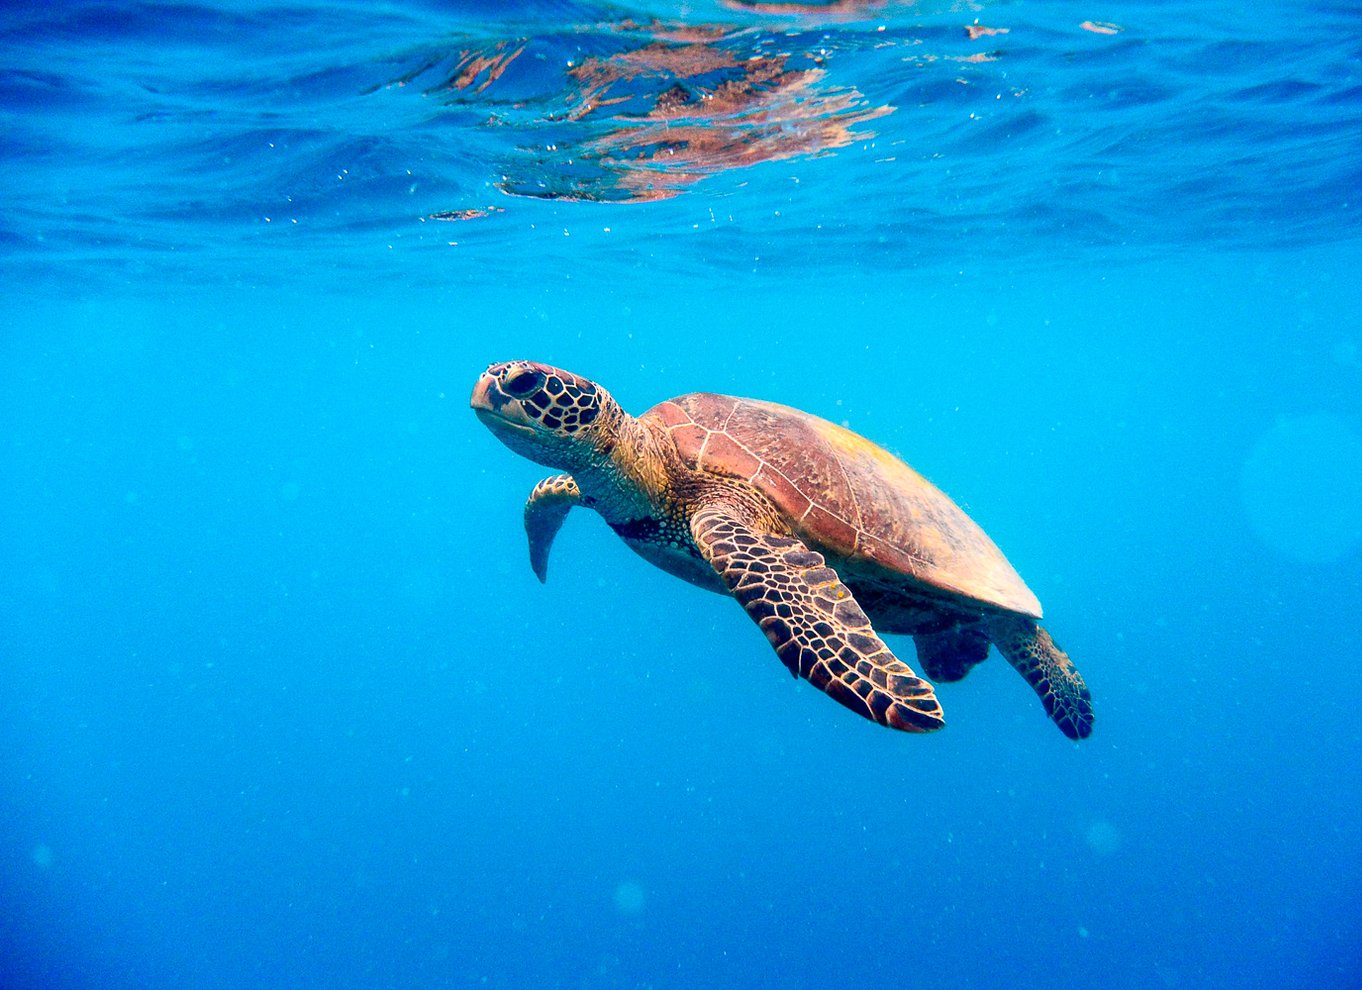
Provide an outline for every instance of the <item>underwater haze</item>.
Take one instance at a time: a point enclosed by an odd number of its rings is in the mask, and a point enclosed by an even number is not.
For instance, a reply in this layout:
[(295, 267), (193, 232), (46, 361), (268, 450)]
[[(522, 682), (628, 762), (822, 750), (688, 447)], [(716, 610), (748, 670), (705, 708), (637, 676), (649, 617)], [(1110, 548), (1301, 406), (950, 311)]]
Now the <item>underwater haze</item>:
[[(1362, 986), (1362, 723), (1358, 718), (1362, 545), (1362, 8), (1348, 2), (854, 2), (185, 2), (6, 4), (0, 14), (0, 981), (4, 990), (522, 988), (1327, 988)], [(601, 383), (634, 415), (682, 392), (711, 391), (776, 401), (845, 425), (911, 462), (982, 525), (1044, 604), (1046, 625), (1085, 674), (1097, 715), (1091, 738), (1071, 743), (997, 652), (962, 681), (937, 685), (947, 727), (931, 734), (896, 733), (859, 718), (786, 670), (739, 605), (650, 568), (590, 511), (569, 516), (542, 586), (529, 566), (521, 508), (545, 470), (505, 448), (468, 409), (470, 390), (491, 361), (550, 362)], [(911, 640), (886, 639), (917, 670)]]

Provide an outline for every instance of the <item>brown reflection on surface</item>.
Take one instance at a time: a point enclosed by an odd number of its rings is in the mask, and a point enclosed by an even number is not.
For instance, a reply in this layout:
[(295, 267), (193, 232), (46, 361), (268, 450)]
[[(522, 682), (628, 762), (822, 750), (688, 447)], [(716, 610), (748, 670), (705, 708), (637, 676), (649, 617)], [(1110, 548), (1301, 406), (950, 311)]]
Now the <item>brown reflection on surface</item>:
[(491, 52), (465, 52), (455, 67), (454, 73), (446, 84), (446, 88), (463, 90), (476, 84), (475, 91), (482, 92), (498, 79), (506, 69), (524, 50), (523, 44), (512, 49), (509, 42), (503, 42), (496, 45)]
[[(450, 91), (471, 89), (475, 92), (482, 92), (496, 82), (515, 59), (524, 51), (525, 45), (519, 42), (501, 41), (489, 44), (486, 48), (460, 50), (442, 82), (426, 88), (426, 92)], [(392, 81), (392, 85), (404, 86), (446, 60), (445, 54), (440, 54), (427, 60), (409, 72)]]
[(981, 25), (976, 22), (965, 27), (969, 40), (977, 40), (982, 37), (989, 36), (1000, 35), (1009, 33), (1010, 29), (1006, 28), (994, 28)]
[[(836, 71), (844, 51), (854, 67), (857, 54), (874, 50), (876, 71), (910, 70), (930, 64), (990, 63), (1000, 52), (982, 49), (991, 37), (1007, 35), (1010, 29), (978, 23), (979, 5), (968, 0), (926, 0), (927, 4), (961, 14), (952, 40), (939, 52), (899, 30), (828, 31), (814, 23), (902, 6), (920, 6), (909, 0), (838, 0), (828, 3), (761, 3), (756, 0), (723, 0), (730, 8), (787, 17), (779, 30), (737, 17), (738, 24), (692, 23), (624, 17), (542, 35), (464, 41), (461, 48), (424, 55), (422, 63), (387, 85), (419, 85), (423, 94), (480, 116), (484, 128), (499, 128), (517, 143), (511, 150), (492, 137), (485, 146), (497, 159), (497, 188), (507, 195), (539, 199), (617, 203), (649, 202), (675, 197), (707, 178), (758, 164), (826, 155), (876, 137), (870, 123), (895, 111), (888, 103), (874, 103)], [(466, 220), (488, 216), (488, 209), (450, 210), (429, 217), (438, 220)], [(1111, 25), (1085, 21), (1087, 31), (1120, 30)], [(788, 19), (794, 14), (811, 20), (803, 26)], [(466, 154), (478, 154), (478, 142), (470, 142)]]
[(888, 107), (863, 107), (859, 92), (819, 93), (816, 88), (825, 76), (821, 69), (786, 70), (775, 60), (771, 64), (754, 63), (741, 80), (726, 82), (698, 101), (683, 90), (667, 91), (639, 126), (617, 128), (590, 142), (589, 149), (607, 167), (618, 171), (618, 188), (631, 202), (667, 198), (708, 175), (728, 169), (830, 151), (874, 135), (851, 132), (854, 125), (890, 112)]
[(702, 23), (692, 24), (677, 22), (663, 22), (656, 19), (646, 22), (639, 22), (629, 17), (612, 26), (620, 32), (637, 32), (658, 41), (682, 43), (704, 43), (721, 39), (732, 30), (724, 25)]
[(621, 35), (642, 42), (608, 54), (591, 56), (569, 67), (563, 112), (549, 119), (591, 126), (549, 144), (546, 153), (536, 152), (536, 175), (531, 180), (509, 175), (501, 186), (509, 194), (540, 198), (638, 203), (669, 198), (707, 176), (757, 163), (825, 153), (874, 136), (856, 126), (891, 112), (891, 106), (871, 106), (857, 89), (828, 85), (824, 51), (772, 51), (777, 39), (748, 30), (701, 25), (640, 24), (630, 21), (617, 26)]
[[(825, 3), (767, 2), (760, 0), (723, 0), (722, 6), (730, 10), (771, 14), (778, 16), (815, 16), (833, 19), (845, 19), (882, 11), (889, 5), (887, 0), (831, 0)], [(899, 0), (898, 6), (909, 6), (908, 0)]]
[(721, 0), (722, 7), (736, 12), (764, 14), (780, 17), (796, 17), (803, 20), (822, 21), (836, 21), (865, 20), (873, 15), (890, 14), (910, 9), (920, 14), (937, 14), (951, 12), (975, 12), (983, 8), (983, 0), (828, 0), (824, 2), (768, 2), (764, 0)]

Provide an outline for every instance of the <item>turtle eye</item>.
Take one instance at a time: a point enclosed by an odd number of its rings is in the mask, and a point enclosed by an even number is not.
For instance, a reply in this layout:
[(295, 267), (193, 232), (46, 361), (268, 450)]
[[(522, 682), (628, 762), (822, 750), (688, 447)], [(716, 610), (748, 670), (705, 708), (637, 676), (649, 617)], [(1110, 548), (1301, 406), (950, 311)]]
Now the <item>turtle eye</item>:
[(529, 396), (539, 389), (543, 381), (543, 376), (536, 371), (526, 370), (515, 375), (501, 384), (502, 391), (515, 398), (523, 399)]

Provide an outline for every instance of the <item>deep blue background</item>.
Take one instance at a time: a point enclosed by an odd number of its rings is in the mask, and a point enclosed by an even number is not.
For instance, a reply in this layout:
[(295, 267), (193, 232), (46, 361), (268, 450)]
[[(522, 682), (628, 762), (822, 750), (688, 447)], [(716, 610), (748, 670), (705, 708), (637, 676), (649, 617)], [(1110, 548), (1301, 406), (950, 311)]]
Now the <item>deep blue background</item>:
[[(885, 167), (867, 150), (719, 175), (667, 204), (616, 206), (511, 200), (466, 247), (387, 252), (388, 234), (416, 228), (375, 193), (372, 229), (342, 225), (288, 248), (215, 217), (163, 219), (174, 250), (137, 234), (151, 199), (192, 187), (183, 145), (119, 121), (173, 163), (113, 186), (91, 136), (88, 162), (31, 162), (28, 199), (9, 213), (0, 350), (0, 981), (7, 987), (820, 987), (874, 984), (988, 987), (1353, 987), (1362, 976), (1362, 839), (1356, 675), (1362, 590), (1362, 253), (1350, 207), (1310, 213), (1304, 192), (1345, 187), (1357, 163), (1340, 154), (1336, 173), (1293, 156), (1292, 86), (1283, 85), (1276, 127), (1258, 139), (1316, 181), (1272, 204), (1270, 175), (1236, 226), (1186, 230), (1203, 201), (1097, 188), (1087, 206), (1130, 241), (1098, 244), (1063, 226), (948, 231), (930, 253), (842, 199)], [(542, 588), (529, 570), (519, 515), (540, 470), (503, 449), (467, 411), (467, 393), (485, 363), (525, 355), (595, 377), (633, 412), (697, 388), (775, 399), (848, 424), (912, 461), (984, 525), (1046, 604), (1047, 624), (1089, 678), (1099, 717), (1092, 739), (1071, 745), (1048, 723), (1030, 691), (998, 657), (940, 693), (950, 725), (934, 736), (899, 736), (858, 720), (786, 673), (738, 607), (650, 570), (587, 513), (569, 519)], [(1121, 7), (1083, 14), (1126, 24), (1121, 56), (1186, 96), (1182, 77), (1157, 77), (1161, 36), (1195, 35), (1232, 91), (1264, 69), (1230, 17), (1179, 27)], [(1011, 71), (1052, 115), (1103, 67), (1066, 64), (1044, 33), (1020, 26)], [(11, 65), (133, 29), (114, 17), (60, 31), (32, 18), (7, 36)], [(316, 60), (364, 49), (322, 11), (296, 9), (289, 24), (312, 30)], [(273, 178), (249, 170), (197, 186), (243, 202), (273, 194)], [(1237, 174), (1212, 133), (1179, 151), (1186, 170)], [(284, 98), (244, 87), (206, 118), (204, 141), (217, 141), (239, 103)], [(213, 16), (181, 8), (177, 44), (214, 48)], [(876, 199), (889, 214), (929, 166), (906, 161)], [(211, 63), (158, 67), (211, 105)], [(10, 87), (6, 113), (36, 130), (59, 115), (50, 101), (19, 107)], [(1354, 51), (1326, 71), (1337, 97), (1356, 92)], [(1043, 143), (1030, 148), (1031, 176), (1074, 164)], [(737, 215), (702, 244), (691, 220), (715, 208)], [(474, 154), (443, 196), (492, 176)], [(344, 23), (390, 22), (363, 5), (341, 5)], [(152, 39), (109, 70), (136, 78)], [(103, 220), (69, 205), (104, 188)], [(47, 180), (66, 187), (68, 208), (33, 191)], [(314, 160), (297, 153), (276, 174), (306, 174)], [(983, 175), (993, 152), (985, 143), (964, 164)], [(262, 52), (287, 48), (257, 17)], [(1133, 154), (1158, 175), (1166, 148)], [(285, 110), (323, 113), (292, 89)], [(1028, 151), (1008, 145), (999, 178)]]

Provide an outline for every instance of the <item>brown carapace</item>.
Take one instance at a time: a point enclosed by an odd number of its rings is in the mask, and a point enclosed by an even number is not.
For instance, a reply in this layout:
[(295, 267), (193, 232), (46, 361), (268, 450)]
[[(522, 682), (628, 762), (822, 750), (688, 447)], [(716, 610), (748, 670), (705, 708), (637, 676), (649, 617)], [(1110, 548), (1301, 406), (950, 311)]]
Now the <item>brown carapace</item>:
[(532, 568), (545, 581), (551, 543), (573, 505), (593, 508), (641, 556), (679, 578), (735, 598), (767, 637), (785, 666), (864, 718), (905, 731), (931, 731), (945, 724), (932, 686), (893, 654), (879, 634), (912, 635), (925, 674), (938, 681), (957, 681), (988, 656), (990, 643), (1026, 678), (1056, 725), (1071, 739), (1087, 738), (1094, 723), (1090, 693), (1074, 665), (1039, 624), (1040, 604), (989, 537), (949, 498), (897, 458), (855, 433), (790, 407), (717, 394), (693, 393), (661, 403), (638, 418), (628, 416), (601, 386), (567, 372), (531, 361), (495, 363), (478, 380), (470, 404), (496, 436), (518, 453), (566, 472), (538, 483), (525, 507)]

